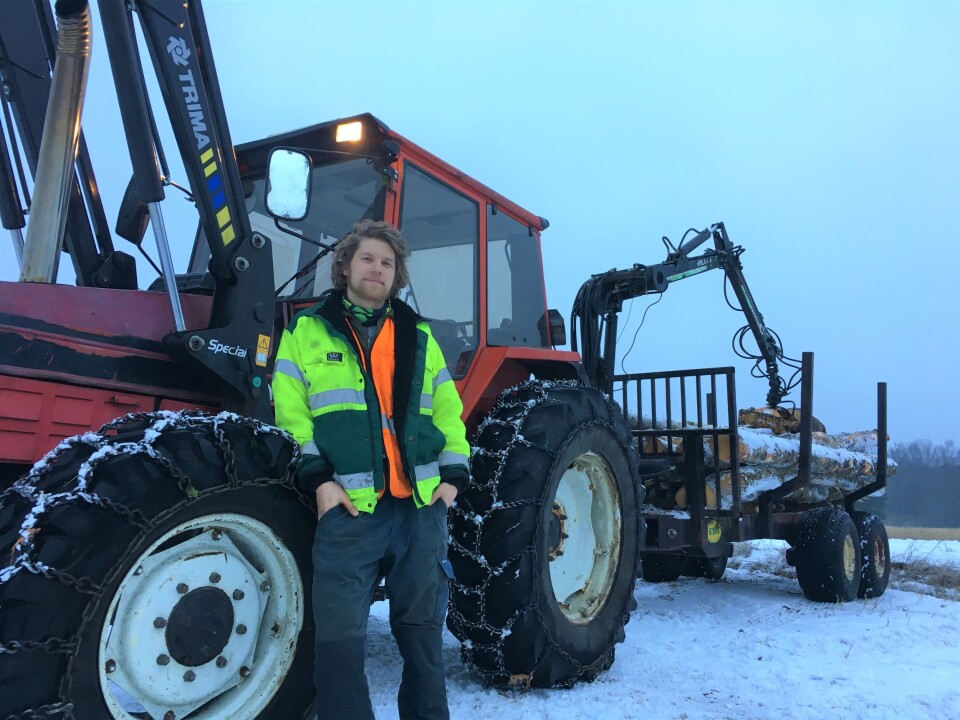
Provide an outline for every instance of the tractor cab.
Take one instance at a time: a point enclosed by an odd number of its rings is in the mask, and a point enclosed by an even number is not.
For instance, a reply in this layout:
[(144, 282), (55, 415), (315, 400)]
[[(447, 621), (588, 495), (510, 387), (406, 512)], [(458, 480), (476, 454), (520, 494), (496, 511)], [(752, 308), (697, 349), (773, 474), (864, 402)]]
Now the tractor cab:
[[(272, 245), (274, 286), (287, 318), (331, 287), (330, 271), (335, 243), (358, 221), (366, 218), (388, 221), (399, 228), (410, 245), (410, 281), (399, 296), (428, 320), (455, 379), (464, 380), (483, 349), (496, 349), (486, 373), (501, 367), (506, 355), (536, 357), (545, 352), (555, 359), (554, 346), (566, 343), (562, 320), (556, 311), (547, 312), (539, 238), (548, 221), (521, 208), (395, 132), (371, 115), (364, 114), (278, 135), (237, 146), (236, 153), (251, 229), (270, 239)], [(281, 146), (309, 156), (309, 196), (304, 216), (272, 216), (265, 205), (270, 152)], [(190, 272), (203, 273), (211, 255), (201, 227), (191, 257)]]

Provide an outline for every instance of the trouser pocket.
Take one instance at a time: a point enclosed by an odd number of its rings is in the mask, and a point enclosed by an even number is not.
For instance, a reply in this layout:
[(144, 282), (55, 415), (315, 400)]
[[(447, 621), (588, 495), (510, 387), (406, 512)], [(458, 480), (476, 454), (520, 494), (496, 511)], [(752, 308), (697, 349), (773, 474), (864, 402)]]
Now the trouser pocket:
[(449, 584), (454, 578), (453, 568), (447, 557), (441, 557), (438, 562), (440, 575), (438, 584), (435, 614), (435, 622), (439, 624), (443, 623), (447, 611), (449, 594)]

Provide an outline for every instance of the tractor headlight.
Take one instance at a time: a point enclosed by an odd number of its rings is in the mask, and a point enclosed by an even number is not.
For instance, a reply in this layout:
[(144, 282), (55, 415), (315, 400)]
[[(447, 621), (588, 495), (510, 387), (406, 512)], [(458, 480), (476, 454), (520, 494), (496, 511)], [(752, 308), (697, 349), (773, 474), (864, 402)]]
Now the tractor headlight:
[(362, 139), (362, 123), (359, 121), (352, 121), (354, 122), (345, 123), (338, 125), (336, 129), (336, 142), (356, 142)]

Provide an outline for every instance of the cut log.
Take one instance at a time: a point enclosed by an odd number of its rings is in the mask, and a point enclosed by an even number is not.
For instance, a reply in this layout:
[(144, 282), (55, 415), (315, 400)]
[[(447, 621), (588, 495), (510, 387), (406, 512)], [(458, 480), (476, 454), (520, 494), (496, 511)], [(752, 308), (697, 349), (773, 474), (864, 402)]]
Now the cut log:
[[(738, 434), (737, 455), (740, 466), (756, 465), (770, 469), (774, 468), (785, 469), (799, 467), (799, 438), (795, 435), (770, 435), (761, 430), (741, 427)], [(816, 441), (811, 446), (810, 470), (813, 474), (835, 476), (839, 475), (872, 476), (876, 470), (876, 455), (845, 449), (843, 443), (866, 446), (868, 439), (849, 434), (849, 438), (838, 438), (833, 446)], [(732, 461), (729, 437), (721, 437), (717, 454), (720, 463), (728, 467)], [(709, 436), (705, 439), (709, 450), (713, 450), (713, 438)], [(825, 437), (835, 437), (818, 434), (818, 439)]]
[[(738, 412), (738, 425), (755, 428), (766, 428), (772, 430), (775, 434), (792, 433), (799, 433), (801, 416), (799, 409), (789, 410), (782, 408), (761, 407), (743, 409)], [(812, 429), (817, 432), (826, 432), (826, 427), (813, 416), (812, 420)]]

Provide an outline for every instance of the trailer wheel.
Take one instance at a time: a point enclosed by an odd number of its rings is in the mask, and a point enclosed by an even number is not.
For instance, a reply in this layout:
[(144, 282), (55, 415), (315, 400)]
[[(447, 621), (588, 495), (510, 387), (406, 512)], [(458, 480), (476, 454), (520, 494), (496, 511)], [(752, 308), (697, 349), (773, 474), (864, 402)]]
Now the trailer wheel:
[(290, 436), (275, 428), (227, 413), (216, 416), (168, 412), (126, 416), (95, 432), (66, 440), (0, 497), (0, 551), (13, 562), (0, 572), (0, 684), (18, 689), (0, 697), (0, 717), (66, 715), (87, 720), (118, 720), (139, 717), (195, 719), (301, 717), (312, 701), (312, 622), (309, 616), (311, 552), (315, 513), (294, 487), (291, 474), (299, 453)]
[(571, 382), (532, 381), (504, 392), (477, 431), (471, 465), (474, 483), (459, 496), (450, 516), (451, 539), (449, 553), (455, 572), (447, 624), (462, 644), (461, 655), (466, 665), (485, 683), (502, 688), (569, 687), (579, 680), (592, 680), (613, 662), (615, 644), (624, 640), (624, 626), (636, 604), (633, 594), (638, 568), (641, 521), (638, 509), (643, 495), (637, 480), (635, 452), (629, 447), (630, 435), (617, 407), (599, 391)]
[(728, 559), (727, 554), (715, 557), (689, 557), (687, 574), (691, 577), (704, 578), (710, 581), (717, 581), (721, 580), (726, 570)]
[(862, 559), (860, 581), (856, 597), (869, 599), (879, 597), (884, 593), (888, 585), (891, 568), (888, 536), (883, 521), (874, 514), (862, 511), (856, 511), (851, 514), (859, 536)]
[(641, 569), (640, 576), (645, 582), (654, 583), (671, 582), (676, 580), (683, 574), (688, 565), (687, 558), (679, 555), (667, 555), (659, 553), (641, 553)]
[(853, 519), (843, 510), (832, 507), (820, 507), (805, 512), (800, 525), (794, 557), (799, 584), (805, 595), (811, 600), (823, 602), (845, 602), (855, 599), (860, 582), (860, 569), (861, 565), (860, 542)]

